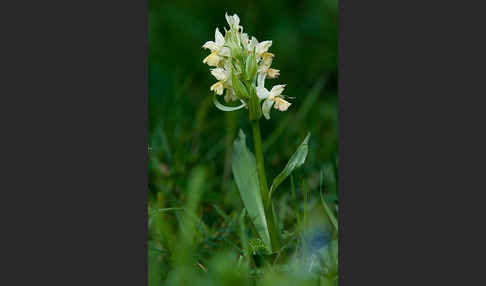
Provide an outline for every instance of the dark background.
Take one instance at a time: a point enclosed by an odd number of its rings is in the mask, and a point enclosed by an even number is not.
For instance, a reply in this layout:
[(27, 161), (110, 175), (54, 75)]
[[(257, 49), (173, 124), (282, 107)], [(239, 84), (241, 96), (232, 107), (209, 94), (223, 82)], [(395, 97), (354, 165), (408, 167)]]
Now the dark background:
[(221, 32), (226, 25), (224, 13), (238, 13), (245, 31), (259, 40), (274, 40), (270, 51), (276, 55), (273, 67), (282, 70), (279, 79), (266, 81), (269, 89), (273, 84), (287, 83), (285, 94), (294, 98), (288, 112), (272, 111), (272, 119), (262, 123), (266, 159), (271, 178), (279, 172), (307, 132), (311, 132), (311, 149), (306, 168), (308, 174), (337, 159), (338, 142), (337, 123), (337, 88), (338, 24), (337, 1), (234, 1), (230, 5), (222, 1), (149, 1), (148, 29), (149, 49), (149, 74), (148, 78), (149, 94), (149, 116), (150, 172), (149, 183), (151, 195), (167, 189), (167, 185), (161, 182), (160, 166), (175, 178), (184, 178), (194, 165), (205, 164), (211, 171), (211, 179), (216, 189), (221, 187), (223, 175), (229, 176), (225, 163), (226, 154), (238, 129), (249, 130), (244, 111), (228, 113), (221, 112), (212, 105), (209, 87), (214, 81), (208, 66), (201, 62), (209, 52), (200, 47), (207, 41), (214, 40), (214, 31), (217, 26)]

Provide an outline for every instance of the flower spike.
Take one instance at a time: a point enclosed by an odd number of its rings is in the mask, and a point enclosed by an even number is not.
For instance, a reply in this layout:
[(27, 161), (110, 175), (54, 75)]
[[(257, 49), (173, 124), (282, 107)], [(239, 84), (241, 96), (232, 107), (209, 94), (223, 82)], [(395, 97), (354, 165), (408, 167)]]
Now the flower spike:
[[(271, 40), (267, 40), (260, 42), (254, 37), (242, 32), (243, 28), (240, 24), (240, 17), (236, 14), (231, 15), (225, 12), (225, 16), (229, 29), (224, 28), (224, 37), (217, 27), (215, 30), (215, 41), (207, 41), (202, 47), (210, 50), (211, 53), (202, 61), (212, 67), (209, 72), (218, 80), (209, 87), (217, 95), (223, 95), (226, 102), (236, 101), (240, 100), (242, 104), (235, 107), (226, 106), (221, 104), (215, 97), (213, 101), (218, 109), (225, 111), (233, 111), (248, 107), (251, 99), (251, 103), (253, 114), (263, 114), (266, 119), (270, 119), (270, 112), (273, 106), (276, 110), (285, 111), (290, 107), (291, 103), (285, 100), (281, 94), (285, 88), (285, 84), (274, 85), (269, 92), (265, 87), (265, 78), (276, 79), (280, 74), (280, 70), (271, 68), (275, 55), (268, 51), (273, 42)], [(259, 118), (259, 116), (249, 116), (253, 118)]]

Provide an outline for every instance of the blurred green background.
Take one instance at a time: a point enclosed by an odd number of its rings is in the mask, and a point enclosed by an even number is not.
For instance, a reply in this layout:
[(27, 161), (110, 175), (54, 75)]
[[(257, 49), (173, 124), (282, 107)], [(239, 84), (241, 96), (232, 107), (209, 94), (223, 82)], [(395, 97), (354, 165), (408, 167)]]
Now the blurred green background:
[[(295, 196), (291, 196), (291, 180), (284, 181), (275, 197), (280, 202), (277, 207), (281, 230), (291, 232), (296, 224), (297, 212), (318, 202), (322, 190), (327, 201), (335, 208), (337, 203), (337, 156), (338, 152), (337, 107), (338, 15), (337, 0), (305, 1), (165, 1), (149, 0), (148, 34), (149, 42), (149, 97), (148, 101), (149, 137), (149, 285), (172, 284), (171, 276), (177, 265), (176, 244), (181, 235), (182, 213), (179, 209), (187, 205), (191, 189), (201, 189), (194, 212), (198, 217), (195, 242), (188, 255), (203, 266), (190, 271), (203, 271), (214, 259), (214, 255), (218, 250), (228, 249), (238, 253), (242, 246), (239, 234), (238, 218), (243, 207), (231, 174), (231, 147), (238, 130), (242, 128), (249, 138), (247, 143), (252, 150), (251, 131), (246, 111), (223, 112), (215, 108), (211, 101), (210, 85), (216, 81), (202, 61), (210, 52), (201, 48), (207, 40), (214, 40), (214, 29), (226, 27), (225, 12), (238, 14), (245, 32), (261, 41), (272, 40), (273, 44), (269, 51), (275, 55), (272, 67), (280, 70), (280, 78), (266, 80), (267, 89), (276, 84), (287, 84), (284, 94), (294, 98), (288, 112), (271, 111), (271, 120), (262, 119), (261, 123), (267, 174), (269, 180), (277, 175), (305, 136), (310, 131), (309, 153), (305, 165), (294, 173)], [(197, 181), (198, 175), (202, 183), (189, 186), (191, 179)], [(240, 276), (230, 271), (229, 279)]]

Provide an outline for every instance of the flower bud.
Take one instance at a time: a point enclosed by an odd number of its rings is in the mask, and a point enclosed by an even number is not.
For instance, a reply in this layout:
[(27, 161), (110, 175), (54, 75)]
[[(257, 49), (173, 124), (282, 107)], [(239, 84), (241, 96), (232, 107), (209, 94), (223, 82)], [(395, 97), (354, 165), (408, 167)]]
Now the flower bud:
[(258, 120), (262, 117), (262, 112), (260, 104), (260, 100), (257, 95), (256, 92), (255, 87), (252, 85), (250, 88), (250, 94), (248, 108), (249, 106), (249, 117), (250, 121)]
[(254, 52), (251, 52), (247, 58), (246, 60), (245, 67), (246, 80), (252, 82), (257, 72), (258, 67), (256, 57)]
[(232, 57), (240, 61), (243, 61), (243, 57), (242, 50), (240, 47), (234, 45), (230, 47), (230, 52)]
[(248, 99), (249, 97), (248, 91), (247, 90), (243, 83), (236, 75), (234, 71), (233, 71), (231, 75), (232, 77), (232, 85), (234, 90), (237, 97), (241, 99)]
[(240, 62), (240, 61), (234, 58), (232, 60), (231, 58), (232, 65), (232, 69), (235, 74), (236, 72), (236, 75), (239, 75), (243, 73), (243, 68), (244, 68)]
[(240, 48), (239, 40), (236, 34), (233, 30), (229, 30), (231, 31), (228, 31), (229, 36), (227, 37), (228, 39), (226, 43), (226, 45), (229, 49), (230, 51), (231, 57), (241, 61), (243, 60), (243, 56), (241, 46)]

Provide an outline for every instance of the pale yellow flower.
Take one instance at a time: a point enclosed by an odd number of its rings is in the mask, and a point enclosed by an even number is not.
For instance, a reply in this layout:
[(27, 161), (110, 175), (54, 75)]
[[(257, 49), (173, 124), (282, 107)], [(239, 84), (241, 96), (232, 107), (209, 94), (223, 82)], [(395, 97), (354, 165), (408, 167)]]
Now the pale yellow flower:
[(227, 102), (233, 101), (237, 101), (238, 99), (238, 98), (235, 93), (232, 87), (227, 87), (226, 90), (225, 97), (224, 95), (224, 100)]
[(282, 98), (281, 94), (283, 91), (286, 85), (277, 85), (273, 86), (269, 92), (264, 86), (265, 74), (259, 74), (258, 80), (258, 84), (256, 89), (257, 95), (260, 99), (264, 100), (262, 107), (262, 112), (266, 119), (270, 119), (270, 112), (272, 105), (276, 109), (282, 111), (286, 111), (291, 104)]
[(274, 54), (267, 52), (266, 52), (261, 55), (262, 59), (258, 69), (258, 72), (262, 73), (266, 73), (267, 77), (270, 78), (277, 78), (279, 75), (279, 70), (271, 68), (270, 67), (273, 61), (274, 55)]
[(223, 83), (220, 81), (217, 82), (210, 87), (210, 90), (215, 92), (216, 94), (221, 95), (222, 95), (224, 90)]
[(230, 76), (230, 75), (229, 71), (223, 68), (213, 68), (215, 69), (211, 69), (211, 73), (218, 81), (217, 83), (213, 84), (210, 88), (210, 90), (215, 92), (216, 94), (221, 95), (223, 94), (224, 90), (224, 88), (228, 86), (227, 81), (229, 80)]
[(273, 62), (274, 54), (267, 52), (266, 52), (261, 55), (262, 59), (258, 70), (260, 72), (266, 72)]
[(259, 43), (257, 39), (255, 37), (251, 37), (253, 38), (249, 41), (248, 47), (248, 51), (252, 52), (254, 48), (255, 50), (256, 58), (259, 59), (261, 58), (264, 53), (268, 51), (268, 50), (272, 44), (272, 41), (264, 41)]
[(224, 48), (225, 40), (223, 36), (220, 32), (218, 28), (216, 28), (215, 33), (215, 41), (209, 41), (207, 42), (202, 46), (203, 48), (211, 50), (211, 54), (206, 57), (203, 61), (203, 63), (207, 63), (210, 66), (218, 66), (218, 65), (223, 58), (224, 57), (228, 57), (230, 56), (230, 52), (229, 48), (225, 47)]
[(232, 87), (230, 67), (228, 61), (223, 68), (217, 68), (211, 69), (211, 74), (219, 81), (212, 85), (210, 89), (212, 91), (221, 96), (226, 88), (226, 91), (224, 98), (224, 100), (227, 102), (239, 100), (235, 93)]
[(292, 103), (290, 103), (278, 96), (274, 98), (275, 103), (274, 104), (274, 108), (279, 110), (282, 111), (286, 111), (291, 104)]
[(261, 57), (264, 53), (268, 51), (268, 50), (272, 44), (272, 41), (265, 41), (258, 43), (258, 40), (257, 42), (255, 37), (256, 44), (255, 47), (255, 52), (257, 59)]

